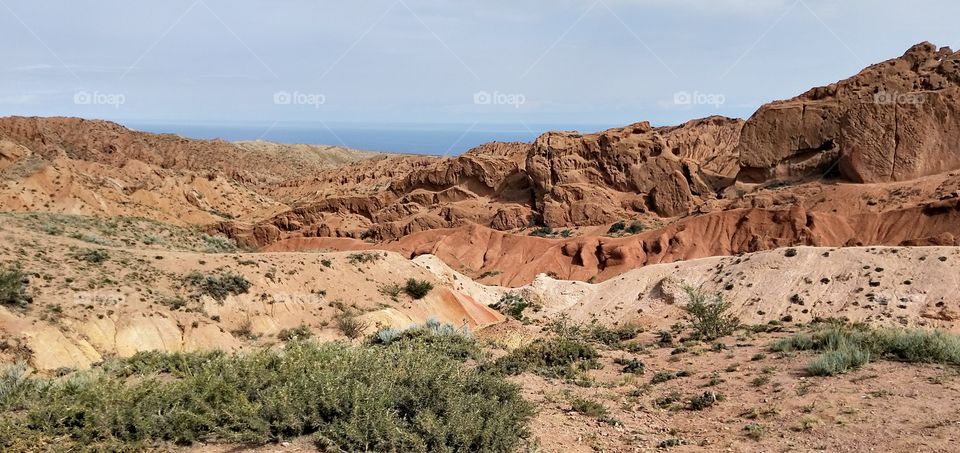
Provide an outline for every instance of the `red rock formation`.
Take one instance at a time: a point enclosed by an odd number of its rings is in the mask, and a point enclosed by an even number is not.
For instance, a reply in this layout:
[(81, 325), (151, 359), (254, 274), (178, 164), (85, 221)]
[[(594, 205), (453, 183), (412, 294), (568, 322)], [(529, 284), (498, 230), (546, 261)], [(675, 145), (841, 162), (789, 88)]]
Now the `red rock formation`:
[(930, 43), (922, 43), (911, 48), (901, 57), (868, 67), (854, 77), (823, 87), (815, 88), (795, 98), (765, 105), (744, 124), (737, 151), (742, 169), (740, 179), (749, 182), (761, 182), (773, 178), (788, 178), (819, 175), (837, 164), (842, 175), (851, 181), (865, 183), (907, 180), (960, 168), (960, 75), (960, 55), (947, 48), (938, 49)]
[(413, 257), (425, 254), (435, 255), (454, 268), (486, 276), (482, 281), (510, 286), (527, 285), (537, 274), (546, 273), (563, 279), (584, 280), (606, 280), (631, 269), (648, 265), (767, 250), (794, 245), (829, 247), (887, 245), (960, 245), (960, 199), (954, 199), (886, 212), (842, 215), (811, 211), (800, 207), (789, 209), (739, 209), (691, 217), (664, 228), (620, 238), (589, 236), (555, 240), (506, 233), (474, 225), (469, 225), (454, 229), (436, 229), (408, 235), (397, 241), (378, 244), (327, 238), (297, 238), (280, 241), (263, 248), (268, 252), (304, 250), (385, 248)]
[(527, 158), (526, 168), (534, 184), (537, 209), (546, 224), (554, 227), (570, 225), (594, 225), (613, 221), (650, 210), (664, 217), (686, 216), (701, 198), (709, 198), (732, 181), (737, 171), (734, 149), (742, 122), (722, 117), (712, 117), (669, 128), (653, 128), (647, 123), (639, 123), (620, 129), (612, 129), (598, 134), (548, 133), (538, 138)]

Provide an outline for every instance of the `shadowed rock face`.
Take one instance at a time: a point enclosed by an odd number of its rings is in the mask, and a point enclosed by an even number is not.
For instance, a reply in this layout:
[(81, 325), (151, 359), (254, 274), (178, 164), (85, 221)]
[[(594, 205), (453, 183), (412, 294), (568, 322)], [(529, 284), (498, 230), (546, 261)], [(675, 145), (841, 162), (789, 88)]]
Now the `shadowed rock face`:
[(737, 172), (734, 150), (742, 121), (719, 116), (690, 122), (678, 127), (654, 128), (645, 122), (596, 134), (549, 133), (538, 138), (527, 158), (526, 167), (534, 186), (536, 208), (548, 226), (599, 224), (650, 211), (665, 217), (688, 215), (697, 200), (706, 197), (715, 197), (716, 192), (732, 182)]
[(643, 213), (666, 217), (683, 216), (733, 182), (737, 172), (737, 159), (733, 152), (742, 121), (720, 117), (711, 117), (674, 127), (652, 128), (647, 122), (595, 134), (547, 133), (534, 143), (490, 143), (455, 158), (396, 156), (322, 172), (315, 177), (285, 184), (273, 193), (296, 207), (253, 225), (227, 221), (216, 228), (250, 246), (262, 246), (287, 237), (343, 237), (384, 241), (431, 229), (455, 227), (471, 223), (503, 231), (522, 228), (536, 222), (555, 227), (597, 225)]
[(911, 48), (902, 57), (871, 66), (849, 79), (830, 85), (813, 89), (795, 98), (765, 105), (744, 124), (737, 151), (741, 168), (740, 179), (747, 182), (760, 182), (775, 178), (794, 178), (821, 174), (836, 166), (844, 178), (859, 183), (902, 181), (960, 168), (960, 53), (924, 42)]

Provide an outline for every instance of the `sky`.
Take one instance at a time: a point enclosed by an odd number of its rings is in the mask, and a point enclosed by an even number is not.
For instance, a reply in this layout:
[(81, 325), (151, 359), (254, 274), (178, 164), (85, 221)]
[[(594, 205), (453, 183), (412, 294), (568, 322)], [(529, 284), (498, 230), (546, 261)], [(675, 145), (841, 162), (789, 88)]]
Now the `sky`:
[(166, 122), (182, 124), (292, 123), (409, 124), (584, 124), (622, 125), (646, 120), (661, 126), (715, 114), (748, 118), (759, 105), (848, 77), (869, 64), (898, 56), (912, 45), (926, 40), (941, 46), (960, 47), (960, 2), (953, 0), (884, 1), (880, 0), (344, 0), (0, 0), (0, 115), (76, 116), (130, 122)]

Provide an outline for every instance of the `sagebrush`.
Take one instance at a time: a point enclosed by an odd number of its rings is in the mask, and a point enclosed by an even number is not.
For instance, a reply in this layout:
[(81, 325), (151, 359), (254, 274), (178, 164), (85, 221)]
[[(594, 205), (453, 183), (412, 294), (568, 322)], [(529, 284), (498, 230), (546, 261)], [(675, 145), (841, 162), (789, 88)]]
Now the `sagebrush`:
[(850, 326), (834, 323), (808, 334), (800, 334), (778, 341), (771, 346), (772, 351), (787, 352), (801, 350), (822, 351), (821, 355), (814, 359), (807, 367), (810, 373), (816, 375), (831, 375), (842, 374), (866, 364), (874, 358), (879, 358), (914, 363), (936, 363), (960, 366), (960, 336), (937, 330), (907, 329), (895, 329), (891, 328), (871, 329), (861, 326)]
[(28, 292), (27, 288), (29, 280), (28, 276), (21, 270), (19, 266), (14, 265), (0, 272), (0, 305), (15, 306), (13, 307), (26, 308), (32, 301), (32, 297)]
[[(527, 424), (534, 411), (521, 397), (518, 387), (494, 375), (480, 372), (428, 349), (382, 346), (375, 347), (295, 342), (279, 351), (262, 351), (239, 357), (219, 354), (167, 356), (155, 355), (130, 359), (135, 365), (115, 365), (61, 379), (27, 377), (21, 367), (0, 374), (0, 451), (47, 451), (52, 444), (61, 450), (130, 451), (155, 449), (163, 445), (224, 442), (257, 445), (312, 434), (319, 449), (326, 451), (442, 452), (465, 451), (515, 451), (527, 435)], [(176, 366), (175, 373), (155, 374)]]

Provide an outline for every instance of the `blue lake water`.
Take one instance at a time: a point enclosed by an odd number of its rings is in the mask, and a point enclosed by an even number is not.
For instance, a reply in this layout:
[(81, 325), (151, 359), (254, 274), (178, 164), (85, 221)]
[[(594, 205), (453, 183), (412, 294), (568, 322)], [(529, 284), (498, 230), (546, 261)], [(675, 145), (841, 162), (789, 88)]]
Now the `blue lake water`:
[(318, 144), (344, 146), (363, 150), (437, 155), (457, 155), (479, 145), (493, 141), (513, 141), (530, 142), (544, 132), (554, 130), (577, 130), (583, 132), (592, 132), (614, 126), (596, 125), (530, 125), (526, 126), (508, 125), (483, 125), (457, 124), (388, 126), (342, 125), (336, 124), (296, 125), (245, 124), (213, 125), (127, 122), (125, 126), (138, 130), (157, 133), (172, 133), (194, 139), (221, 139), (231, 141), (260, 139), (279, 143), (298, 144)]

